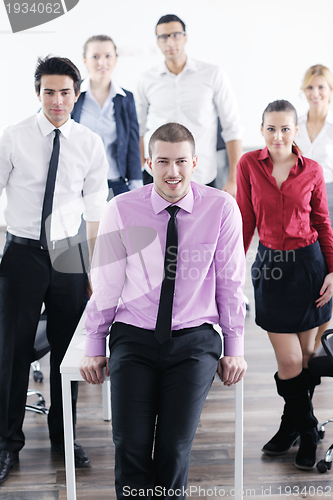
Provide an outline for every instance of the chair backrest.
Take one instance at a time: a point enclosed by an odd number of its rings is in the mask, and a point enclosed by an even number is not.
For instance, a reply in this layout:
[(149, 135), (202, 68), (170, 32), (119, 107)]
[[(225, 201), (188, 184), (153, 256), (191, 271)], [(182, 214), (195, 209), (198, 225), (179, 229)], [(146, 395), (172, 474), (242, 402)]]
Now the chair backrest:
[(321, 339), (322, 345), (329, 359), (333, 366), (333, 329), (327, 329), (322, 335)]
[(322, 345), (320, 345), (312, 355), (308, 363), (308, 367), (312, 375), (318, 377), (326, 376), (333, 377), (333, 328), (324, 332), (321, 338)]
[(45, 315), (41, 315), (36, 334), (34, 346), (32, 356), (31, 362), (36, 361), (42, 358), (46, 354), (50, 351), (50, 347), (49, 343), (47, 339), (47, 330), (46, 328), (47, 324), (47, 320)]

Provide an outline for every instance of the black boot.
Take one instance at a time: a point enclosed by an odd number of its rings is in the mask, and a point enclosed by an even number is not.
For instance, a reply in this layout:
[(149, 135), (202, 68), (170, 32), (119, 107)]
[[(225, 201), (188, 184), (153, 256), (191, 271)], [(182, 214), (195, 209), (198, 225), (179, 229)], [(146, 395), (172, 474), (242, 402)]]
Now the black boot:
[(318, 441), (319, 440), (317, 427), (315, 427), (310, 430), (306, 432), (301, 433), (300, 442), (300, 446), (295, 459), (295, 466), (302, 470), (311, 470), (315, 467), (316, 461), (316, 452)]
[(306, 375), (308, 379), (309, 385), (309, 391), (310, 399), (312, 400), (314, 392), (316, 386), (321, 384), (321, 378), (318, 376), (313, 375), (308, 368), (303, 368), (303, 371)]
[(317, 426), (318, 422), (313, 413), (312, 397), (316, 385), (321, 383), (320, 377), (314, 377), (308, 369), (303, 369), (303, 375), (307, 378), (309, 399), (304, 397), (298, 409), (303, 413), (303, 419), (300, 423), (299, 429), (301, 434), (300, 439), (300, 446), (295, 459), (295, 464), (297, 468), (304, 470), (311, 470), (315, 467), (316, 459), (316, 450), (319, 439)]
[(292, 426), (290, 417), (288, 419), (288, 412), (287, 405), (285, 405), (283, 414), (281, 418), (281, 423), (279, 429), (272, 439), (263, 446), (262, 450), (265, 454), (277, 456), (288, 452), (297, 441), (299, 434), (296, 429)]
[(295, 460), (295, 466), (306, 471), (315, 468), (316, 458), (316, 451), (318, 439), (318, 435), (317, 426), (318, 422), (313, 413), (313, 409), (309, 391), (310, 386), (307, 371), (303, 370), (298, 376), (287, 380), (280, 380), (276, 373), (275, 376), (278, 392), (285, 400), (291, 420), (291, 424), (300, 434), (301, 444)]
[[(286, 403), (284, 407), (284, 411), (281, 420), (280, 428), (270, 441), (266, 443), (262, 449), (263, 452), (268, 455), (273, 455), (277, 456), (288, 452), (296, 442), (299, 436), (297, 429), (293, 423), (293, 417), (291, 413), (287, 403)], [(277, 388), (278, 394), (280, 394), (279, 389), (279, 385), (280, 379), (278, 379), (277, 372), (274, 376)]]

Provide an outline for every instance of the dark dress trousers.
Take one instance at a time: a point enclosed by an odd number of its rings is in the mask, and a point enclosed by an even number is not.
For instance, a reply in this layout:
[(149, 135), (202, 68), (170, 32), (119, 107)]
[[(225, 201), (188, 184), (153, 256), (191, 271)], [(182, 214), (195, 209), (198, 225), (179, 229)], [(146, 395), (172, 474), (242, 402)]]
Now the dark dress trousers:
[[(63, 444), (63, 428), (61, 378), (59, 367), (84, 308), (86, 281), (86, 274), (73, 274), (56, 272), (52, 267), (48, 251), (40, 248), (16, 243), (12, 241), (6, 245), (0, 268), (0, 348), (0, 394), (5, 395), (0, 404), (0, 448), (13, 452), (19, 451), (24, 445), (25, 440), (22, 428), (25, 411), (25, 404), (34, 340), (43, 302), (45, 303), (47, 312), (47, 336), (51, 347), (50, 366), (51, 405), (48, 419), (50, 439), (57, 444)], [(75, 387), (74, 396), (74, 409), (76, 404), (77, 391)]]
[[(184, 487), (187, 483), (191, 448), (203, 406), (215, 374), (222, 347), (221, 338), (211, 325), (202, 326), (184, 330), (184, 335), (174, 337), (162, 345), (154, 338), (154, 332), (119, 322), (112, 325), (110, 337), (110, 362), (112, 423), (116, 462), (115, 469), (115, 486), (118, 500), (128, 497), (141, 496), (150, 499), (158, 497), (169, 498), (174, 494), (174, 498), (185, 499)], [(167, 493), (168, 488), (172, 488), (173, 492)], [(172, 333), (179, 335), (181, 330)]]

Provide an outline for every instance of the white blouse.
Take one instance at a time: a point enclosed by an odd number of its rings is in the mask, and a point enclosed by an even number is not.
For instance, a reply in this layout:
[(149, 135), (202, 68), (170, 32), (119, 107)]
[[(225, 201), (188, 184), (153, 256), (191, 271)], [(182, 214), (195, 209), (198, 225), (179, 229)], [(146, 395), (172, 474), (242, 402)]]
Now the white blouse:
[(323, 167), (324, 177), (326, 184), (333, 182), (333, 114), (331, 110), (329, 110), (323, 127), (312, 143), (311, 141), (306, 127), (307, 119), (307, 113), (299, 118), (299, 132), (295, 139), (296, 143), (301, 150), (303, 156), (307, 157), (316, 161)]

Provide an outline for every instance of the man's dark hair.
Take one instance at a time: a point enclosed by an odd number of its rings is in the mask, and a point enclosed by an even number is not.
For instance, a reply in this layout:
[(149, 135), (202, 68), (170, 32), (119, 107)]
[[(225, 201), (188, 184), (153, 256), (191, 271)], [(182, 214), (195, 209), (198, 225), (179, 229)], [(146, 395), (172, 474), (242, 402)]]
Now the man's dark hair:
[(192, 155), (195, 156), (195, 141), (193, 136), (191, 132), (184, 126), (178, 123), (170, 122), (159, 127), (152, 135), (150, 139), (148, 148), (149, 152), (149, 157), (152, 158), (152, 153), (155, 142), (160, 141), (170, 143), (189, 142), (192, 147)]
[(83, 49), (83, 57), (85, 60), (88, 47), (89, 44), (95, 42), (112, 42), (112, 43), (114, 46), (116, 54), (117, 57), (118, 55), (116, 46), (112, 38), (107, 35), (93, 35), (95, 36), (91, 36), (85, 43)]
[(81, 82), (81, 77), (80, 73), (78, 69), (69, 59), (60, 57), (53, 57), (47, 56), (43, 59), (38, 57), (38, 60), (34, 76), (34, 83), (36, 92), (40, 94), (41, 79), (43, 75), (63, 75), (72, 78), (74, 86), (75, 95), (79, 94)]
[(178, 22), (181, 23), (184, 32), (186, 32), (186, 27), (184, 22), (176, 15), (172, 14), (168, 14), (161, 17), (158, 21), (156, 25), (155, 32), (158, 25), (166, 23), (174, 22)]

